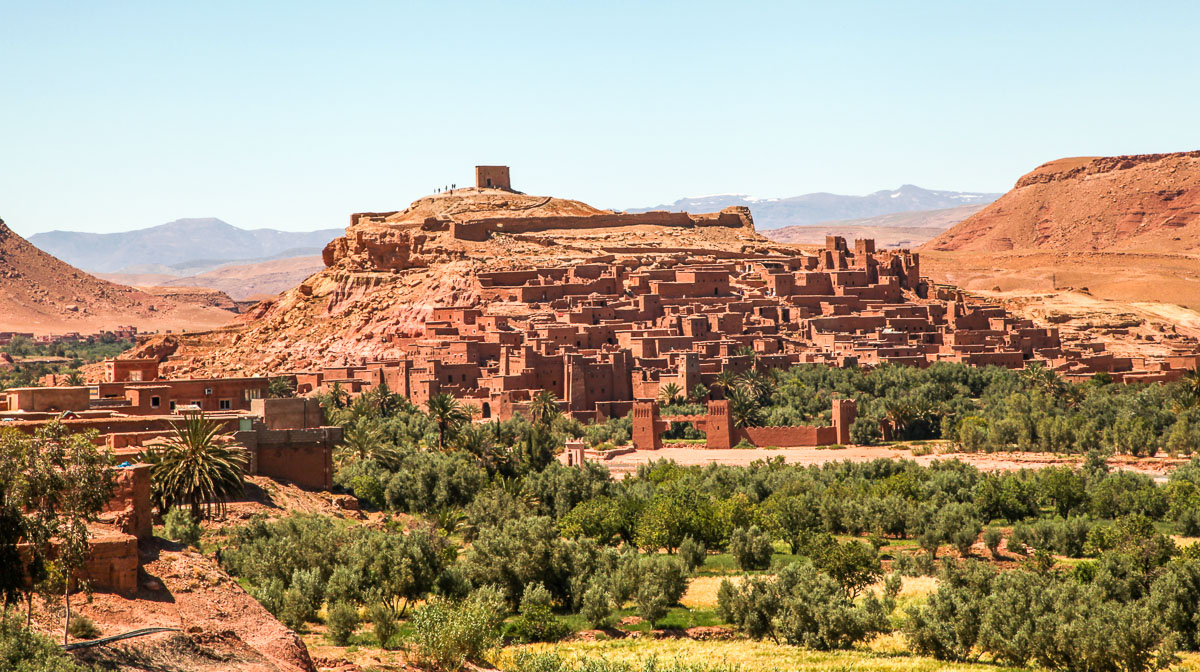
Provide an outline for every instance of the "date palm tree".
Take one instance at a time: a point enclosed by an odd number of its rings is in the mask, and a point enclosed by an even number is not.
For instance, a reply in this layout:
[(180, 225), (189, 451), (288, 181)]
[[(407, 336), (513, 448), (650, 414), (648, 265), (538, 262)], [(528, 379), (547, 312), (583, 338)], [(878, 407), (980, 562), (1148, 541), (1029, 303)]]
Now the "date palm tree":
[(734, 426), (740, 428), (761, 426), (763, 422), (762, 413), (757, 400), (751, 391), (743, 387), (735, 387), (727, 391), (726, 398), (730, 403), (730, 413)]
[(438, 435), (438, 450), (446, 450), (448, 442), (452, 440), (462, 425), (470, 421), (470, 415), (467, 411), (452, 395), (444, 393), (432, 397), (427, 401), (428, 414), (436, 427)]
[(681, 397), (683, 392), (681, 388), (678, 384), (672, 382), (664, 385), (660, 388), (658, 398), (661, 403), (665, 405), (670, 405), (678, 402)]
[(336, 449), (334, 457), (339, 466), (343, 466), (353, 460), (373, 460), (390, 471), (399, 468), (400, 456), (396, 449), (384, 440), (380, 428), (371, 421), (364, 419), (356, 422), (345, 430), (342, 444)]
[(285, 377), (276, 377), (270, 379), (268, 383), (268, 397), (273, 399), (284, 398), (290, 398), (295, 396), (295, 388), (291, 381)]
[(540, 390), (532, 396), (529, 410), (532, 421), (536, 424), (548, 427), (561, 413), (556, 396), (550, 390)]
[(64, 380), (66, 386), (76, 387), (85, 385), (85, 380), (79, 371), (72, 371), (67, 374)]
[(223, 514), (226, 503), (244, 491), (244, 470), (248, 462), (247, 451), (224, 434), (222, 424), (205, 418), (203, 413), (186, 415), (184, 421), (172, 424), (174, 434), (161, 446), (148, 449), (144, 457), (150, 462), (153, 488), (161, 509), (184, 504), (190, 508), (192, 515), (197, 518)]

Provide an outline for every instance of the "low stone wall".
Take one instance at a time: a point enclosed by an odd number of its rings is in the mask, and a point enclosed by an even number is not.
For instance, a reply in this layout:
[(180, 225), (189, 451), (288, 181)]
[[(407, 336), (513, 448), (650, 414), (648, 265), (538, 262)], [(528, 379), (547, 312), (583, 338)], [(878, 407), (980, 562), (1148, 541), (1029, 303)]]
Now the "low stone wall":
[(738, 431), (739, 439), (744, 438), (757, 447), (776, 447), (780, 448), (803, 447), (812, 447), (837, 443), (837, 429), (832, 426), (792, 426), (788, 427), (759, 427), (742, 429)]

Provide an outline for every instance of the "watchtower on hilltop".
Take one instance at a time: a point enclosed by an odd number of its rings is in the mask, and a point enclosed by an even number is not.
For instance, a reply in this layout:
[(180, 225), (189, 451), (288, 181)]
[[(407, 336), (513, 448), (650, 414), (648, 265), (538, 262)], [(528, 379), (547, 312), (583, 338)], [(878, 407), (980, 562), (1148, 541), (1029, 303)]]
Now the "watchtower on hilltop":
[(512, 190), (510, 179), (509, 166), (476, 166), (476, 186), (479, 188), (495, 188), (507, 190)]

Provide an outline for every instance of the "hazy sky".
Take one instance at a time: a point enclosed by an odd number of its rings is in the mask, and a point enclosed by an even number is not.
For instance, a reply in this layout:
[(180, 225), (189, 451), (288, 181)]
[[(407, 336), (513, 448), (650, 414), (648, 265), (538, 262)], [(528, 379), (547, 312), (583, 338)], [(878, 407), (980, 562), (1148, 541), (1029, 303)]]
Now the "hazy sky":
[(114, 231), (146, 227), (183, 217), (216, 216), (238, 226), (301, 230), (346, 226), (350, 212), (399, 209), (442, 184), (472, 182), (474, 164), (508, 164), (518, 190), (580, 199), (605, 208), (651, 205), (690, 195), (736, 192), (769, 198), (818, 191), (860, 194), (910, 183), (937, 189), (1004, 191), (1039, 163), (1062, 156), (1179, 151), (1200, 148), (1200, 10), (1195, 2), (824, 2), (819, 3), (481, 2), (0, 2), (0, 216), (21, 235), (54, 229)]

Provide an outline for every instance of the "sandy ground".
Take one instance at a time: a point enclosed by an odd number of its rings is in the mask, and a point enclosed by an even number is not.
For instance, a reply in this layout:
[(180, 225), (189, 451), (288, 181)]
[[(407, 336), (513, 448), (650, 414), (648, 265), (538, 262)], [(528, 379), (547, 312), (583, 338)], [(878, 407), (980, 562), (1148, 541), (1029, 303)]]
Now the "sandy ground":
[[(662, 459), (672, 460), (683, 465), (703, 465), (713, 463), (734, 466), (746, 466), (755, 461), (779, 458), (790, 464), (815, 465), (846, 460), (857, 462), (865, 462), (877, 459), (911, 459), (925, 466), (937, 460), (957, 459), (987, 471), (1008, 471), (1028, 468), (1035, 469), (1048, 466), (1081, 464), (1083, 457), (1078, 455), (1058, 455), (1050, 453), (949, 453), (914, 456), (910, 451), (884, 446), (852, 446), (840, 449), (812, 448), (707, 450), (703, 448), (666, 447), (660, 450), (640, 450), (617, 457), (606, 464), (617, 477), (634, 472), (639, 465)], [(1141, 472), (1161, 480), (1173, 468), (1187, 460), (1161, 457), (1139, 459), (1120, 457), (1110, 460), (1111, 467)]]

